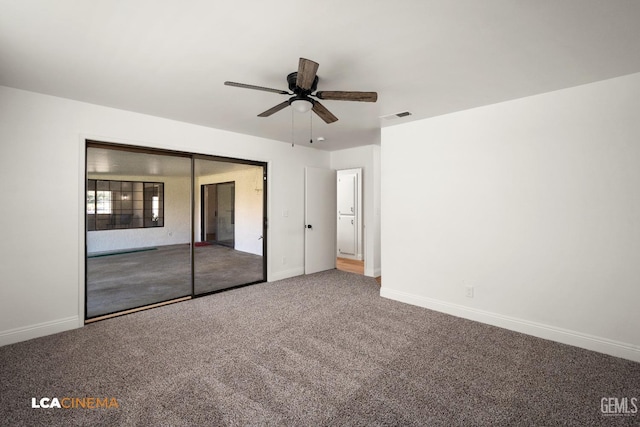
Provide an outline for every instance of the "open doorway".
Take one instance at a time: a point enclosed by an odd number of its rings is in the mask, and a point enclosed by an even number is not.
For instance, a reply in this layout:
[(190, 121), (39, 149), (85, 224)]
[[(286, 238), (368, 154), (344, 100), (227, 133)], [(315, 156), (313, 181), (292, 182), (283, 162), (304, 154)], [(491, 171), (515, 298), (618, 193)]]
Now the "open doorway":
[(364, 275), (364, 265), (362, 221), (362, 168), (355, 168), (337, 171), (336, 183), (337, 193), (337, 210), (336, 214), (337, 228), (337, 251), (336, 268), (342, 270)]

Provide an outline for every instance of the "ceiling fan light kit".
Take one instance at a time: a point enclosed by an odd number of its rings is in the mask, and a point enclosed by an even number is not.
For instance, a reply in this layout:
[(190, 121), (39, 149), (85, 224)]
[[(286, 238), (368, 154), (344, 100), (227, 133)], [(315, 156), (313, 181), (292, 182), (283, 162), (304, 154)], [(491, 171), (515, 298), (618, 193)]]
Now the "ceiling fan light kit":
[(312, 109), (313, 105), (309, 100), (296, 98), (294, 99), (289, 101), (291, 106), (298, 112), (301, 113), (306, 113), (310, 111)]
[(298, 112), (305, 113), (311, 110), (329, 125), (339, 119), (318, 101), (314, 99), (365, 102), (377, 102), (377, 92), (333, 91), (319, 91), (314, 94), (317, 89), (318, 81), (317, 71), (319, 63), (300, 57), (298, 71), (288, 74), (287, 79), (290, 92), (266, 87), (227, 81), (223, 84), (230, 86), (263, 91), (292, 96), (289, 99), (259, 114), (258, 117), (267, 117), (291, 105)]

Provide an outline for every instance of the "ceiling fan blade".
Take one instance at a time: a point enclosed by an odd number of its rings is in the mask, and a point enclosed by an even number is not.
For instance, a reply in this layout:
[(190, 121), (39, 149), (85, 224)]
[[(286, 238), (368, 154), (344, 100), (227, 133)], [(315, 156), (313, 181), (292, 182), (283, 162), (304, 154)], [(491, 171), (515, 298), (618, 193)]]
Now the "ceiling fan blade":
[(289, 95), (290, 93), (286, 91), (282, 90), (259, 86), (240, 83), (228, 81), (224, 81), (224, 85), (243, 88), (258, 90), (270, 92), (280, 94)]
[(338, 118), (334, 115), (320, 103), (314, 100), (312, 109), (314, 113), (315, 113), (323, 120), (328, 124), (332, 123), (338, 120)]
[(301, 89), (308, 90), (312, 87), (316, 74), (319, 64), (313, 61), (304, 58), (300, 58), (299, 62), (299, 66), (297, 74), (296, 86), (300, 87)]
[(367, 102), (377, 102), (377, 92), (366, 92), (344, 91), (320, 91), (315, 94), (319, 99), (330, 100), (352, 101)]
[(258, 117), (268, 117), (273, 114), (289, 106), (289, 101), (287, 100), (269, 109), (258, 115)]

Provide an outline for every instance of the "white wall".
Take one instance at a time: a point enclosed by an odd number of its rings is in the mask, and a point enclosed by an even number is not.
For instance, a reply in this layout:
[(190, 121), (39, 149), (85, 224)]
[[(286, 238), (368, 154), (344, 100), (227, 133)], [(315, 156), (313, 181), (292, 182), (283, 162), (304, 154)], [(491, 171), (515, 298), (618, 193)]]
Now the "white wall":
[[(88, 253), (98, 252), (176, 244), (190, 244), (191, 229), (190, 208), (191, 201), (190, 197), (191, 185), (190, 176), (184, 177), (160, 177), (126, 176), (91, 174), (90, 179), (101, 179), (131, 181), (148, 181), (164, 183), (164, 227), (88, 231), (86, 241)], [(190, 163), (186, 164), (190, 169)]]
[[(269, 183), (268, 280), (274, 280), (303, 273), (304, 223), (304, 166), (329, 167), (329, 153), (301, 146), (292, 147), (288, 144), (90, 104), (8, 88), (0, 86), (0, 173), (2, 177), (0, 215), (3, 225), (3, 234), (0, 245), (0, 345), (80, 326), (83, 322), (84, 280), (84, 220), (84, 139), (131, 144), (268, 162)], [(289, 212), (288, 217), (273, 214), (284, 210)], [(285, 257), (288, 264), (274, 262)]]
[(380, 148), (377, 144), (359, 147), (331, 152), (331, 168), (337, 170), (357, 168), (363, 168), (362, 192), (363, 220), (365, 275), (373, 277), (381, 276), (380, 261), (380, 196), (379, 187), (376, 182), (380, 175)]
[(263, 231), (263, 216), (262, 212), (263, 198), (262, 190), (256, 192), (256, 188), (262, 189), (263, 176), (261, 167), (252, 167), (244, 170), (200, 177), (196, 179), (195, 210), (196, 215), (195, 224), (195, 240), (200, 242), (201, 230), (201, 195), (199, 189), (200, 185), (235, 181), (235, 250), (242, 251), (262, 256), (263, 244), (261, 238)]
[[(385, 271), (380, 295), (586, 348), (640, 361), (640, 202), (640, 73), (628, 76), (383, 129), (382, 134), (382, 262)], [(474, 286), (474, 298), (465, 298), (465, 286)]]

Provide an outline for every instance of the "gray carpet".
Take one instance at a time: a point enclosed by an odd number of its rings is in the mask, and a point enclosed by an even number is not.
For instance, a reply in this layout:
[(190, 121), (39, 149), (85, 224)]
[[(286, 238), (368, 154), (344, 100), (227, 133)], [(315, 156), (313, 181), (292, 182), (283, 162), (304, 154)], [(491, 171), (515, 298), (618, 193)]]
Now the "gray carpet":
[[(186, 244), (161, 246), (148, 250), (129, 251), (108, 255), (102, 254), (87, 259), (87, 314), (88, 318), (191, 295), (190, 245)], [(194, 252), (195, 288), (196, 295), (263, 280), (263, 257), (217, 245), (196, 247)]]
[[(446, 426), (639, 425), (640, 414), (623, 417), (603, 417), (600, 407), (602, 397), (640, 397), (640, 364), (571, 347), (380, 298), (378, 284), (371, 278), (334, 270), (317, 274), (246, 287), (92, 324), (84, 328), (0, 348), (0, 424), (13, 426), (78, 425), (212, 425), (336, 426), (353, 425)], [(31, 397), (115, 397), (120, 407), (92, 409), (31, 409)]]

